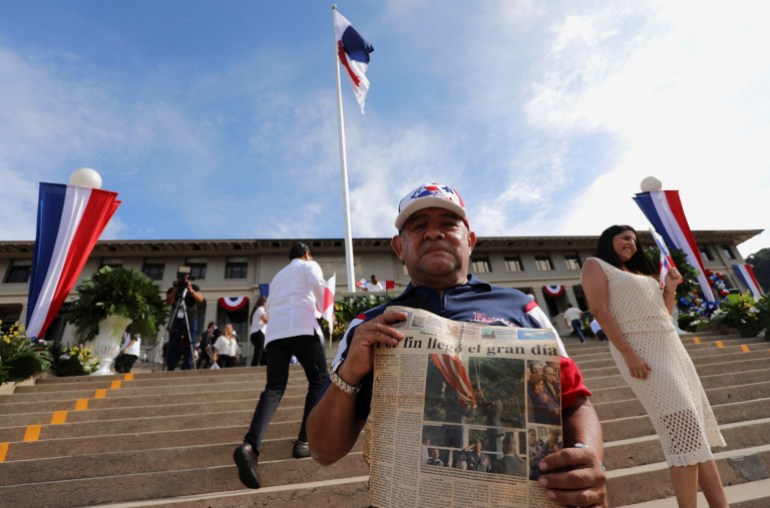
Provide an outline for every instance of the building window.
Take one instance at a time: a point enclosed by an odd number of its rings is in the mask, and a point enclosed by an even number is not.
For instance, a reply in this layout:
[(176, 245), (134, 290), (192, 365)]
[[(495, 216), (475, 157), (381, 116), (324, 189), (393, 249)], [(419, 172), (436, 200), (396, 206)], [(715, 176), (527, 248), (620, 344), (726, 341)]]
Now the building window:
[(247, 265), (248, 267), (247, 259), (242, 257), (230, 257), (232, 258), (227, 258), (225, 270), (225, 279), (247, 279)]
[(122, 259), (112, 258), (103, 258), (100, 262), (100, 268), (106, 266), (108, 266), (112, 268), (121, 268), (123, 265), (123, 261)]
[(491, 267), (488, 258), (484, 257), (471, 257), (471, 268), (472, 272), (477, 274), (490, 273), (491, 271)]
[(723, 244), (722, 247), (723, 252), (725, 256), (728, 260), (732, 260), (736, 259), (734, 254), (730, 246), (726, 244)]
[(185, 263), (190, 269), (190, 278), (193, 280), (204, 280), (206, 277), (207, 262), (205, 258), (188, 258)]
[(536, 266), (538, 271), (553, 271), (554, 269), (553, 264), (551, 260), (549, 255), (536, 255), (535, 260)]
[(572, 255), (565, 255), (565, 261), (567, 269), (571, 271), (579, 271), (581, 268), (581, 262), (579, 257), (576, 253)]
[(28, 283), (31, 273), (31, 261), (26, 260), (22, 261), (14, 261), (8, 270), (5, 282), (8, 283)]
[(707, 261), (714, 261), (714, 258), (710, 250), (706, 247), (704, 247), (700, 249), (700, 253), (702, 258)]
[(509, 272), (523, 272), (524, 268), (520, 258), (517, 256), (508, 256), (504, 257), (506, 269)]
[(0, 331), (3, 333), (8, 333), (14, 323), (18, 322), (21, 316), (22, 306), (19, 304), (10, 304), (6, 305), (0, 305)]
[(163, 279), (165, 265), (164, 263), (150, 262), (145, 262), (142, 268), (142, 272), (149, 278), (154, 281), (159, 281)]

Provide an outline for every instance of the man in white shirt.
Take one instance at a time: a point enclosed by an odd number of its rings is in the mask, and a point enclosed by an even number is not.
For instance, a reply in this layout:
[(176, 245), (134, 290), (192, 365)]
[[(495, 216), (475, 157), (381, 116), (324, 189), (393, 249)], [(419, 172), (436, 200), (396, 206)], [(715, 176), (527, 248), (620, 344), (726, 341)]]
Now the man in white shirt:
[(325, 282), (321, 268), (312, 258), (310, 248), (300, 241), (292, 246), (289, 253), (290, 263), (275, 275), (271, 283), (267, 310), (270, 320), (265, 339), (265, 348), (267, 355), (267, 383), (261, 395), (243, 444), (236, 448), (233, 456), (239, 472), (239, 478), (246, 487), (256, 489), (261, 486), (258, 470), (258, 458), (261, 441), (287, 386), (291, 356), (295, 356), (304, 369), (309, 384), (299, 434), (291, 453), (294, 458), (310, 457), (307, 441), (306, 426), (307, 417), (329, 381), (326, 359), (321, 337), (315, 331), (320, 331), (316, 318), (316, 301), (323, 301)]
[(584, 337), (582, 331), (582, 325), (581, 320), (583, 313), (578, 309), (574, 307), (570, 304), (568, 304), (567, 308), (564, 312), (564, 319), (567, 325), (567, 326), (571, 327), (578, 337), (581, 343), (585, 342), (584, 341)]
[(363, 289), (369, 292), (380, 292), (384, 289), (382, 285), (378, 280), (375, 274), (371, 274), (371, 280), (366, 283)]

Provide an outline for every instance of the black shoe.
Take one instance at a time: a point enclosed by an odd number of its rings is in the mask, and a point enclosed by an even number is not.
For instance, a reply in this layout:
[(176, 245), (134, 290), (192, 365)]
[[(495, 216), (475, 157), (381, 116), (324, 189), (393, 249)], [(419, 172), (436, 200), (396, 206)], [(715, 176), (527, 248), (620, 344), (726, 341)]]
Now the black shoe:
[(261, 485), (258, 469), (258, 457), (249, 443), (243, 443), (234, 450), (233, 457), (235, 463), (238, 469), (240, 481), (247, 487), (253, 489), (259, 489)]
[(292, 457), (297, 459), (310, 457), (310, 453), (308, 443), (297, 440), (294, 443), (292, 451)]

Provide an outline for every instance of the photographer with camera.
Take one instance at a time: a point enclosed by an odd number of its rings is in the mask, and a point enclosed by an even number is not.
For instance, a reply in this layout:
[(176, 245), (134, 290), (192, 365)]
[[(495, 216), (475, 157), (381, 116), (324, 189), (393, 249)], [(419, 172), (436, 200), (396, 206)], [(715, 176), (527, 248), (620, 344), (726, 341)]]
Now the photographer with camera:
[(193, 351), (197, 337), (198, 323), (198, 303), (203, 302), (204, 298), (199, 287), (190, 281), (190, 267), (179, 267), (175, 283), (167, 292), (167, 301), (172, 307), (172, 315), (170, 319), (168, 350), (166, 356), (166, 366), (169, 371), (175, 370), (180, 358), (183, 357), (181, 370), (191, 370), (193, 363)]

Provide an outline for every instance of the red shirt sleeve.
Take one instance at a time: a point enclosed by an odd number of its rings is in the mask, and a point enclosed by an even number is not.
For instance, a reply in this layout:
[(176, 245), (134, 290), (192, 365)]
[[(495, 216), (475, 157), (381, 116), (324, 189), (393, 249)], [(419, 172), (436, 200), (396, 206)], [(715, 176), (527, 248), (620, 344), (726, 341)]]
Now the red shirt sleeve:
[(561, 380), (562, 402), (562, 410), (571, 407), (579, 396), (591, 396), (591, 393), (583, 382), (582, 374), (572, 358), (560, 357)]

